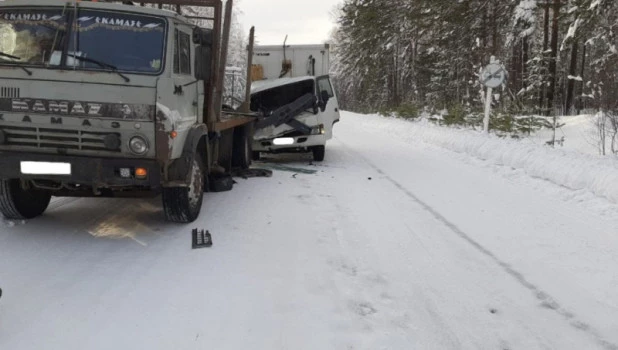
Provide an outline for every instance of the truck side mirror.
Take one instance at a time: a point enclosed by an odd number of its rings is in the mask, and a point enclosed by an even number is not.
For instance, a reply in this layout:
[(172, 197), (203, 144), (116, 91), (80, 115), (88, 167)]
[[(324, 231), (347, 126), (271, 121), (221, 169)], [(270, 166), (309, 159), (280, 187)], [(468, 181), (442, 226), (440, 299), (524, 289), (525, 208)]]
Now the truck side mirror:
[(212, 61), (212, 47), (200, 45), (195, 47), (195, 61), (194, 63), (195, 67), (194, 71), (196, 80), (209, 81), (211, 77)]
[(195, 54), (194, 71), (196, 80), (202, 80), (206, 81), (210, 80), (212, 73), (211, 71), (212, 67), (212, 61), (213, 55), (212, 51), (213, 37), (213, 33), (212, 29), (207, 29), (195, 27), (192, 34), (192, 40), (195, 45)]
[(322, 90), (320, 96), (321, 98), (320, 107), (323, 113), (325, 111), (327, 104), (330, 98), (330, 97), (329, 93), (325, 90)]
[(210, 46), (212, 46), (213, 42), (213, 31), (212, 29), (208, 29), (196, 27), (193, 30), (192, 37), (193, 43), (197, 45)]

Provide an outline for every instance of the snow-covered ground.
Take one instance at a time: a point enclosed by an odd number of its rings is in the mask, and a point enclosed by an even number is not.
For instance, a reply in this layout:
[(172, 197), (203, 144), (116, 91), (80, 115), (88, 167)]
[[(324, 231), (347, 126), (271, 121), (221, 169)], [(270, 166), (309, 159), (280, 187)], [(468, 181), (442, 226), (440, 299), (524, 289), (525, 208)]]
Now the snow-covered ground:
[[(431, 126), (392, 119), (344, 113), (323, 165), (310, 165), (309, 158), (279, 157), (258, 165), (275, 169), (274, 178), (241, 180), (231, 193), (207, 194), (199, 222), (186, 226), (162, 223), (158, 200), (56, 199), (47, 214), (39, 219), (0, 227), (0, 286), (5, 291), (0, 303), (0, 349), (523, 349), (618, 349), (618, 206), (589, 188), (574, 189), (551, 178), (533, 173), (523, 158), (511, 164), (494, 155), (525, 147), (537, 159), (545, 159), (543, 146), (499, 145), (503, 141), (464, 131), (436, 130)], [(207, 228), (213, 235), (213, 248), (191, 251), (190, 232), (193, 227)], [(564, 150), (552, 151), (567, 163), (576, 156)], [(590, 156), (589, 172), (608, 165)]]
[(510, 167), (517, 170), (521, 170), (530, 176), (547, 180), (561, 186), (577, 191), (589, 192), (608, 199), (614, 203), (618, 203), (618, 158), (595, 155), (590, 137), (594, 136), (593, 126), (589, 116), (574, 117), (560, 130), (557, 138), (561, 138), (560, 134), (568, 134), (568, 144), (565, 136), (565, 147), (559, 146), (555, 149), (544, 145), (546, 140), (550, 140), (552, 131), (542, 131), (532, 137), (520, 140), (500, 138), (494, 135), (486, 135), (473, 130), (441, 127), (424, 120), (406, 123), (396, 118), (385, 118), (380, 120), (378, 116), (367, 116), (360, 121), (370, 123), (367, 127), (375, 129), (382, 133), (388, 133), (408, 142), (419, 141), (487, 161), (491, 164)]
[[(575, 151), (595, 156), (599, 154), (599, 150), (598, 131), (595, 125), (595, 115), (579, 115), (575, 116), (560, 116), (559, 121), (563, 126), (556, 131), (556, 138), (559, 140), (564, 137), (564, 143), (559, 148), (571, 151)], [(541, 146), (552, 139), (553, 135), (553, 130), (549, 129), (544, 129), (534, 134), (532, 137), (522, 140), (525, 142), (529, 142)]]

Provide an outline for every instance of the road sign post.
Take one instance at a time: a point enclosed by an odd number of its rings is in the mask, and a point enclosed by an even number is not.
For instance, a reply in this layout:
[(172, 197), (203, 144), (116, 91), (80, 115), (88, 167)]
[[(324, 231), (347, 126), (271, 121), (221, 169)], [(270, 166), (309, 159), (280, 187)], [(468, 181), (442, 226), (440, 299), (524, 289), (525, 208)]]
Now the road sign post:
[(486, 91), (485, 111), (483, 123), (484, 127), (484, 129), (483, 129), (485, 133), (489, 133), (489, 126), (491, 110), (491, 105), (493, 97), (493, 88), (489, 87), (488, 87)]
[(481, 73), (480, 78), (482, 84), (487, 87), (485, 105), (484, 128), (484, 133), (489, 133), (489, 126), (491, 110), (491, 104), (493, 97), (493, 89), (499, 87), (505, 82), (507, 73), (504, 68), (493, 55), (490, 60), (490, 64), (486, 67), (485, 67)]

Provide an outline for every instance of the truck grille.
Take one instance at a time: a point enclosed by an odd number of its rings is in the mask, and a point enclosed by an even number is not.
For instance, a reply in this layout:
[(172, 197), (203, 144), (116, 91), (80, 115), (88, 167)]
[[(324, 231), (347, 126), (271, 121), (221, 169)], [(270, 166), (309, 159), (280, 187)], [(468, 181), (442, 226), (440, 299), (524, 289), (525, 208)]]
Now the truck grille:
[(19, 88), (11, 87), (0, 87), (0, 98), (19, 98), (20, 96), (20, 90)]
[(6, 140), (5, 144), (11, 146), (17, 146), (39, 148), (68, 149), (75, 150), (101, 151), (114, 152), (121, 152), (120, 148), (113, 150), (106, 148), (104, 142), (104, 138), (108, 135), (112, 134), (120, 137), (119, 133), (99, 132), (94, 132), (78, 130), (70, 130), (35, 127), (27, 127), (5, 126), (0, 129), (5, 132)]

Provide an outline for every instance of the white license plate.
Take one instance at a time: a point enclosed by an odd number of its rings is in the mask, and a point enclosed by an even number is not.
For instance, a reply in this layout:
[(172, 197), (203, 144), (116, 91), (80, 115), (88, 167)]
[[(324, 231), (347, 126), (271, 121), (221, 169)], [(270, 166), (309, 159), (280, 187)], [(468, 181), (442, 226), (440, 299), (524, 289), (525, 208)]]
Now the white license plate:
[(37, 162), (23, 161), (20, 163), (21, 167), (21, 174), (38, 175), (71, 175), (71, 163), (47, 162)]

